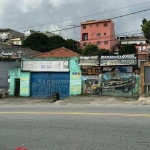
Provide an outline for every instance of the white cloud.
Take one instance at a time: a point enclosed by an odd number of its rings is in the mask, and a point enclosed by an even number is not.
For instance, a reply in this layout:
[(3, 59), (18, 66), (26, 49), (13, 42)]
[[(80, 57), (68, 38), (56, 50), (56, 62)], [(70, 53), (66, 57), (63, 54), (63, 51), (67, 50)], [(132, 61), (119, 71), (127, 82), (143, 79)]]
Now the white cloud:
[[(91, 18), (97, 20), (101, 20), (110, 18), (138, 11), (149, 8), (150, 3), (145, 4), (132, 7), (127, 7), (129, 6), (147, 2), (147, 0), (138, 0), (134, 1), (128, 0), (114, 0), (112, 1), (100, 0), (46, 0), (0, 0), (0, 28), (11, 28), (20, 31), (30, 30), (31, 29), (40, 31), (45, 30), (51, 31), (63, 29), (68, 27), (68, 25), (78, 25), (83, 22)], [(150, 11), (144, 12), (112, 20), (115, 22), (115, 33), (121, 33), (138, 29), (140, 29), (140, 25), (143, 17), (144, 17), (150, 21), (149, 12)], [(79, 40), (80, 27), (75, 29), (76, 34), (74, 34), (74, 29), (66, 30), (62, 31), (61, 34), (65, 38), (76, 38), (76, 40)], [(128, 8), (121, 9), (114, 11), (108, 12), (111, 10), (113, 10), (124, 7)], [(88, 17), (82, 17), (86, 15)], [(62, 21), (66, 19), (68, 21)]]
[(64, 2), (63, 0), (49, 0), (49, 2), (54, 8), (57, 7), (61, 6)]
[(27, 13), (27, 12), (37, 8), (40, 6), (41, 2), (41, 0), (22, 0), (20, 9), (24, 12), (22, 13)]

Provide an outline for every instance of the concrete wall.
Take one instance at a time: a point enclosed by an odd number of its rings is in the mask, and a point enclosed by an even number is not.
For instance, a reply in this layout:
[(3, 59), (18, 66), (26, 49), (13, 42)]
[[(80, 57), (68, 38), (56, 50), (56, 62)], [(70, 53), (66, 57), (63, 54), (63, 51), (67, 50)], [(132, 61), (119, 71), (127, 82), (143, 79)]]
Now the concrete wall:
[(139, 79), (140, 81), (139, 75), (136, 74), (131, 72), (132, 73), (128, 72), (125, 73), (126, 69), (123, 67), (115, 67), (115, 69), (111, 71), (100, 73), (99, 75), (91, 76), (82, 76), (83, 84), (83, 93), (103, 95), (113, 96), (132, 97), (138, 97), (139, 95)]
[(78, 57), (73, 57), (75, 58), (71, 58), (69, 65), (70, 63), (69, 67), (70, 66), (69, 70), (70, 68), (70, 95), (76, 95), (81, 94), (81, 82), (82, 84), (81, 79), (81, 71), (78, 61)]
[(28, 72), (21, 72), (19, 67), (13, 67), (15, 68), (10, 68), (9, 71), (10, 79), (9, 90), (9, 94), (10, 96), (14, 96), (15, 90), (15, 79), (20, 79), (20, 96), (30, 96), (30, 73)]
[(0, 88), (8, 88), (9, 84), (8, 86), (8, 81), (9, 77), (8, 74), (8, 70), (11, 66), (12, 67), (20, 66), (20, 62), (16, 61), (12, 61), (6, 60), (5, 61), (1, 60), (0, 63)]
[[(81, 94), (81, 70), (78, 61), (78, 57), (74, 57), (70, 58), (23, 58), (23, 60), (33, 60), (46, 61), (44, 60), (54, 61), (63, 60), (63, 61), (67, 60), (69, 61), (70, 79), (70, 95), (76, 95)], [(22, 72), (21, 73), (20, 68), (10, 68), (9, 71), (10, 79), (9, 94), (10, 96), (14, 96), (15, 86), (15, 79), (18, 78), (20, 79), (20, 96), (30, 96), (30, 72)]]

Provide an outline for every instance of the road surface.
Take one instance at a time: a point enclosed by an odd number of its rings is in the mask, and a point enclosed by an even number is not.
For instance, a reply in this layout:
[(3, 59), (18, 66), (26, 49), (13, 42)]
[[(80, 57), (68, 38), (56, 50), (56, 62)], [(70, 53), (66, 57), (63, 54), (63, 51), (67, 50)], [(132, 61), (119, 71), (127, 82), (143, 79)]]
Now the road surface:
[(27, 150), (150, 150), (150, 108), (147, 104), (146, 106), (142, 105), (100, 105), (38, 105), (14, 105), (12, 106), (0, 106), (0, 150), (16, 150), (14, 149), (21, 146), (29, 149)]

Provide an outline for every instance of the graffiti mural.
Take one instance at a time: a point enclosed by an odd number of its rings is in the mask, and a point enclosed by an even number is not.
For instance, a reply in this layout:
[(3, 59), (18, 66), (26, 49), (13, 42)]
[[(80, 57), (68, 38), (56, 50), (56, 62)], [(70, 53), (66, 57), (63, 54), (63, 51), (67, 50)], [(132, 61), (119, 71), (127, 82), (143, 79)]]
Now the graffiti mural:
[(139, 75), (135, 73), (132, 73), (132, 68), (130, 67), (106, 67), (108, 68), (103, 68), (108, 71), (103, 73), (102, 73), (97, 76), (83, 76), (83, 91), (84, 95), (85, 93), (101, 95), (110, 95), (115, 96), (134, 97), (138, 97), (139, 93)]
[(100, 77), (101, 79), (100, 75), (96, 76), (84, 76), (82, 77), (83, 89), (83, 94), (95, 94), (95, 90), (100, 87), (100, 80), (101, 82)]

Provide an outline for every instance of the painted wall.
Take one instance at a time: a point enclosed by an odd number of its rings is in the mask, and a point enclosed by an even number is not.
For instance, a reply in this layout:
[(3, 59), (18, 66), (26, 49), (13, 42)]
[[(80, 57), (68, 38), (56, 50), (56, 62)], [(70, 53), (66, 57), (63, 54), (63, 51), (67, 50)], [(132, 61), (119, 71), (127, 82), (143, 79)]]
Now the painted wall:
[[(69, 95), (76, 95), (81, 94), (81, 71), (78, 61), (79, 63), (79, 58), (77, 57), (74, 57), (70, 58), (48, 58), (44, 59), (34, 58), (35, 59), (28, 58), (30, 59), (25, 58), (22, 60), (35, 60), (42, 61), (51, 60), (49, 61), (56, 60), (67, 60), (69, 61), (70, 79), (70, 86)], [(15, 79), (18, 78), (20, 79), (20, 96), (30, 96), (30, 72), (28, 71), (20, 71), (20, 68), (14, 67), (16, 68), (10, 68), (9, 71), (10, 81), (9, 90), (9, 94), (10, 96), (14, 96), (15, 90)]]
[(12, 67), (14, 68), (9, 68), (9, 74), (10, 78), (9, 87), (9, 94), (10, 96), (14, 96), (15, 90), (15, 79), (20, 79), (20, 96), (30, 96), (30, 91), (29, 93), (30, 89), (30, 81), (29, 83), (30, 77), (30, 73), (28, 72), (21, 72), (19, 67)]
[(118, 73), (113, 71), (111, 72), (104, 72), (106, 73), (102, 74), (101, 83), (101, 89), (102, 93), (100, 94), (105, 95), (119, 96), (128, 97), (138, 97), (139, 95), (139, 75), (132, 73)]
[(23, 60), (41, 61), (49, 61), (47, 60), (52, 61), (69, 61), (69, 65), (70, 77), (70, 88), (69, 92), (70, 91), (69, 95), (76, 95), (81, 94), (81, 70), (79, 64), (79, 58), (77, 57), (73, 57), (69, 58), (23, 58)]
[(132, 97), (138, 97), (139, 95), (139, 79), (140, 81), (139, 75), (138, 75), (134, 73), (124, 73), (125, 71), (123, 67), (117, 67), (113, 70), (108, 72), (105, 72), (96, 76), (84, 76), (82, 77), (83, 87), (83, 93), (102, 95), (115, 96)]
[(69, 64), (70, 74), (70, 95), (76, 95), (81, 94), (81, 70), (78, 62), (79, 60), (79, 58), (77, 57), (72, 57), (70, 60), (70, 66)]
[(99, 86), (100, 88), (101, 76), (102, 75), (93, 75), (95, 76), (91, 75), (92, 76), (86, 75), (88, 76), (85, 75), (83, 76), (82, 77), (82, 85), (83, 89), (82, 87), (82, 93), (85, 94), (96, 94), (95, 91)]

